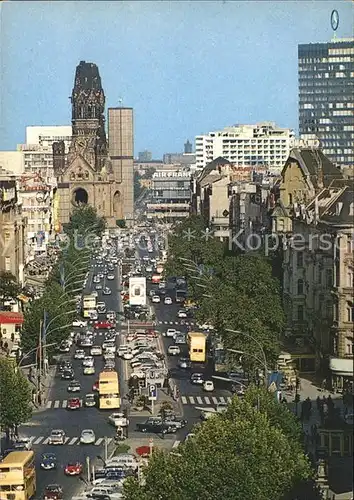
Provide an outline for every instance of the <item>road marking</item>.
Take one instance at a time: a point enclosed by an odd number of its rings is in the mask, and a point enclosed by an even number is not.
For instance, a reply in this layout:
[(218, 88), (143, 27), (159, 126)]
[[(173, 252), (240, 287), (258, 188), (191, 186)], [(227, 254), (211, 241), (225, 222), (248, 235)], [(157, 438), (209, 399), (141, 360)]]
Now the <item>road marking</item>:
[(181, 441), (178, 440), (174, 441), (174, 442), (172, 446), (172, 448), (177, 448), (179, 446), (180, 442)]
[(194, 397), (190, 396), (189, 395), (189, 399), (191, 404), (195, 404), (195, 402)]
[(68, 438), (67, 436), (65, 439), (65, 444), (69, 444), (68, 443), (70, 440), (69, 436)]
[(225, 398), (221, 396), (220, 395), (220, 399), (219, 397), (221, 403), (225, 403)]
[(199, 404), (203, 404), (203, 401), (201, 397), (196, 397), (198, 405)]
[(74, 445), (76, 441), (78, 438), (76, 437), (73, 438), (66, 444), (70, 445)]
[(96, 446), (99, 446), (104, 440), (104, 438), (99, 438), (95, 443)]
[(205, 396), (204, 398), (207, 405), (210, 405), (210, 401), (209, 397)]
[(48, 445), (49, 443), (49, 438), (47, 438), (41, 443), (44, 445)]
[(62, 404), (62, 408), (66, 408), (67, 406), (67, 400), (63, 400)]
[(107, 446), (109, 446), (109, 445), (113, 440), (113, 438), (108, 438), (107, 441)]
[(41, 437), (37, 438), (34, 440), (33, 440), (32, 444), (34, 445), (38, 445), (44, 438), (42, 435)]
[(212, 400), (215, 405), (218, 404), (218, 399), (216, 397), (212, 397)]
[(54, 403), (54, 408), (59, 408), (60, 406), (60, 401), (58, 400), (57, 399)]
[(46, 405), (46, 408), (51, 408), (52, 402), (53, 401), (48, 401)]
[(181, 397), (182, 403), (183, 404), (188, 404), (188, 401), (186, 397), (184, 396)]

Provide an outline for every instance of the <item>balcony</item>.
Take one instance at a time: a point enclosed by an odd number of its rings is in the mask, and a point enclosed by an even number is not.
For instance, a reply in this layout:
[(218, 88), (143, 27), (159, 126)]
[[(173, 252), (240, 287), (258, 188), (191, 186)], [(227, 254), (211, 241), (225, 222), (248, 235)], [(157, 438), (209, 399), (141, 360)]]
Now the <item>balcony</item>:
[(353, 376), (353, 358), (351, 357), (350, 359), (346, 358), (331, 357), (330, 360), (329, 366), (331, 371), (338, 375), (347, 376)]

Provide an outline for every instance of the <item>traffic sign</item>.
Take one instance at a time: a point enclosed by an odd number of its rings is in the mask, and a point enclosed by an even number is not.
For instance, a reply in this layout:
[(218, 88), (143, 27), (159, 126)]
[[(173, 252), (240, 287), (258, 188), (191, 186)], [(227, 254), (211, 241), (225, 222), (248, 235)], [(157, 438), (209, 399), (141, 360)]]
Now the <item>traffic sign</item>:
[(152, 402), (153, 401), (157, 400), (157, 389), (156, 385), (152, 384), (150, 384), (149, 387), (149, 398)]

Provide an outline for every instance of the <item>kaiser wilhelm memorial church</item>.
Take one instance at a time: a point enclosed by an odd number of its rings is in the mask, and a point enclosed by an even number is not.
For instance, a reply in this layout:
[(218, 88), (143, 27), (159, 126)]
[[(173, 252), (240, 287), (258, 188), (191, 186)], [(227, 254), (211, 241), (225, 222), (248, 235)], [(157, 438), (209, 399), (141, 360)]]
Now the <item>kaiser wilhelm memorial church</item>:
[(54, 173), (57, 179), (57, 193), (58, 219), (61, 226), (69, 222), (73, 208), (85, 204), (89, 204), (96, 208), (99, 216), (105, 217), (108, 227), (116, 227), (125, 221), (127, 226), (131, 225), (133, 221), (134, 200), (133, 189), (133, 109), (125, 107), (108, 108), (108, 142), (106, 137), (105, 124), (105, 97), (98, 68), (96, 64), (81, 61), (76, 69), (74, 86), (71, 94), (72, 112), (72, 139), (68, 154), (65, 153), (65, 146), (63, 141), (53, 143), (53, 161)]

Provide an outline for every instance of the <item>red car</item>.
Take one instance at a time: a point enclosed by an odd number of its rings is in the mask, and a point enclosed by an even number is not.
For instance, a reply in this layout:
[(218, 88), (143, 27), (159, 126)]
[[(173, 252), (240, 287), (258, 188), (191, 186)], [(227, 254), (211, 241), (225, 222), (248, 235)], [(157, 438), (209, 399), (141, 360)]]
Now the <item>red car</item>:
[(97, 381), (93, 384), (92, 389), (93, 390), (91, 391), (96, 392), (99, 390), (99, 381)]
[(67, 407), (69, 410), (73, 410), (80, 409), (81, 407), (81, 403), (79, 398), (70, 398), (68, 402)]
[(82, 473), (83, 469), (83, 467), (81, 463), (77, 462), (75, 463), (68, 463), (65, 468), (64, 471), (65, 474), (70, 476), (74, 476), (79, 475)]
[(96, 330), (101, 329), (107, 329), (114, 328), (115, 326), (115, 324), (111, 322), (105, 321), (96, 321), (94, 327)]

